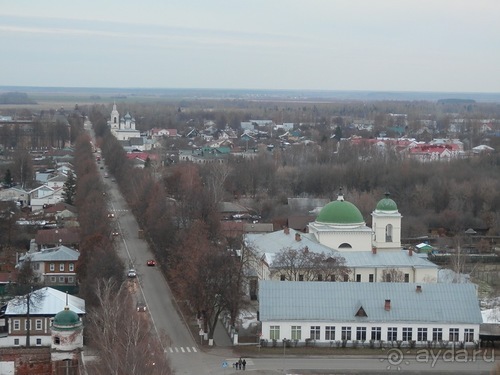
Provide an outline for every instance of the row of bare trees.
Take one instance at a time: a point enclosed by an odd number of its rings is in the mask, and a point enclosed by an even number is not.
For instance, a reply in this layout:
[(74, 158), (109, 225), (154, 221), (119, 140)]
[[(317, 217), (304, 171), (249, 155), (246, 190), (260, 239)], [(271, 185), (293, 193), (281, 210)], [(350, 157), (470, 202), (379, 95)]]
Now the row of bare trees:
[(225, 195), (225, 180), (230, 173), (226, 166), (213, 167), (208, 171), (194, 165), (175, 165), (160, 179), (148, 169), (132, 169), (125, 156), (123, 149), (116, 139), (107, 132), (104, 118), (95, 117), (96, 134), (102, 135), (99, 142), (109, 170), (115, 177), (121, 189), (145, 234), (158, 260), (165, 270), (171, 286), (178, 300), (187, 301), (192, 314), (203, 318), (208, 337), (213, 339), (213, 333), (221, 312), (229, 312), (234, 324), (244, 303), (244, 275), (248, 262), (242, 254), (234, 250), (240, 248), (241, 240), (236, 247), (220, 232), (220, 216), (217, 209), (218, 203), (222, 201)]
[(151, 335), (152, 328), (145, 314), (140, 314), (135, 310), (134, 297), (125, 279), (125, 266), (118, 256), (113, 244), (104, 188), (98, 172), (88, 134), (82, 133), (75, 143), (75, 163), (77, 179), (75, 198), (75, 203), (79, 211), (79, 220), (81, 232), (80, 255), (77, 268), (80, 285), (80, 294), (86, 301), (87, 314), (86, 321), (86, 336), (91, 346), (97, 350), (99, 360), (87, 369), (93, 374), (119, 374), (129, 375), (148, 374), (167, 375), (172, 373), (161, 343), (157, 335)]

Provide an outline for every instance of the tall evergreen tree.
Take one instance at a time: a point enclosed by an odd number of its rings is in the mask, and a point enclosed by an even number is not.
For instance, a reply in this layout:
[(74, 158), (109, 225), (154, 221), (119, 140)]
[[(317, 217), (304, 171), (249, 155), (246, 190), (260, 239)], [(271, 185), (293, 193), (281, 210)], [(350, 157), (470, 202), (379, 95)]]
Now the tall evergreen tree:
[(64, 202), (73, 206), (75, 197), (76, 191), (76, 179), (73, 173), (70, 171), (68, 175), (68, 177), (65, 183), (64, 184), (63, 190)]
[(10, 187), (12, 183), (13, 182), (11, 173), (10, 169), (7, 169), (7, 170), (4, 177), (4, 183), (5, 185)]

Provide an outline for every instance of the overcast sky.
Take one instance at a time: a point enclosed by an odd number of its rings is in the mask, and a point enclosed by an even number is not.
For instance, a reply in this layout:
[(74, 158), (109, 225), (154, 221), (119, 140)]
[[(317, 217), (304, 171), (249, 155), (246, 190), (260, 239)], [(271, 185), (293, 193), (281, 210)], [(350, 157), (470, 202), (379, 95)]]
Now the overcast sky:
[(116, 0), (0, 0), (0, 85), (87, 87), (291, 89), (470, 92), (500, 92), (500, 0)]

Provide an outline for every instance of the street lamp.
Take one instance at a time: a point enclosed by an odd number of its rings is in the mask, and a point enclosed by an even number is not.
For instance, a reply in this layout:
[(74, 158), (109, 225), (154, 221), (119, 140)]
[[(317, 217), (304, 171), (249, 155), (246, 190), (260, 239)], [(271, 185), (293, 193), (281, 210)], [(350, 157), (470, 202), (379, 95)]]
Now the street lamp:
[(286, 343), (287, 339), (285, 338), (283, 338), (283, 372), (285, 373), (286, 369), (285, 371), (285, 357)]

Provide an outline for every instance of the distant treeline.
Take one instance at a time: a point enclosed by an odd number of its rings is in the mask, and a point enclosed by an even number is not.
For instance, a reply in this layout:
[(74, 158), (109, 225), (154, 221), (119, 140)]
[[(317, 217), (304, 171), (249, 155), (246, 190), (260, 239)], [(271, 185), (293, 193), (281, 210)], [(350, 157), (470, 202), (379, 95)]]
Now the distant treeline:
[(436, 102), (439, 104), (475, 104), (476, 102), (475, 100), (469, 99), (450, 98), (446, 99), (441, 99)]
[(0, 104), (36, 104), (36, 101), (30, 99), (26, 93), (14, 92), (9, 92), (1, 94), (0, 95)]

